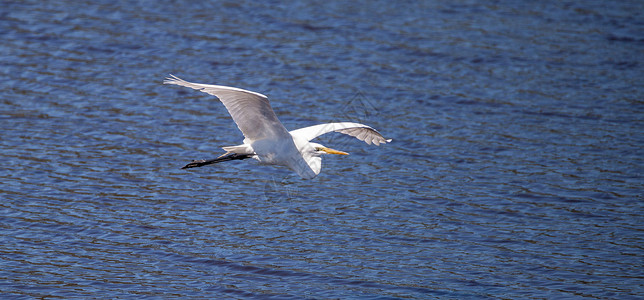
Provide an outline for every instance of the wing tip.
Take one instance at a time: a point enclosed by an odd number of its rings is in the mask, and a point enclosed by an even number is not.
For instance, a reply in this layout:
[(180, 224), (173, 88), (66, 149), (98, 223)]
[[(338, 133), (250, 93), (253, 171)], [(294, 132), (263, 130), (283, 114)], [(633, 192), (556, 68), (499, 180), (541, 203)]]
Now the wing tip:
[(213, 94), (203, 89), (210, 88), (218, 88), (230, 90), (240, 92), (251, 94), (267, 100), (269, 99), (266, 95), (256, 92), (235, 87), (227, 86), (214, 85), (195, 83), (189, 82), (178, 77), (172, 74), (168, 74), (170, 75), (164, 79), (163, 84), (171, 84), (188, 87), (201, 91), (211, 94)]
[(185, 81), (172, 74), (168, 74), (170, 75), (164, 79), (163, 84), (176, 84), (180, 82)]
[[(383, 136), (382, 140), (374, 140), (372, 141), (374, 145), (379, 146), (380, 144), (384, 144), (389, 143), (393, 140), (391, 139), (385, 139)], [(371, 143), (366, 143), (369, 144)]]

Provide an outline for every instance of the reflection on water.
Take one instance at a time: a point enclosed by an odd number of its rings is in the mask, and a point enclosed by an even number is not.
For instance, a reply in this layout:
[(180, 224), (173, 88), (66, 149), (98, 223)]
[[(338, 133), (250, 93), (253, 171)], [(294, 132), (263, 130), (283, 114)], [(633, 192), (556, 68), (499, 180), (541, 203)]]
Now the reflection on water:
[[(141, 2), (127, 5), (97, 1), (92, 3), (8, 2), (1, 14), (0, 72), (4, 75), (0, 111), (4, 126), (0, 134), (1, 159), (0, 245), (0, 295), (7, 297), (83, 297), (101, 295), (113, 297), (348, 298), (634, 298), (642, 293), (642, 117), (642, 27), (638, 17), (644, 9), (639, 1), (605, 4), (430, 3), (399, 4), (359, 3), (294, 4)], [(289, 129), (327, 122), (351, 120), (370, 124), (395, 141), (377, 148), (338, 134), (320, 137), (320, 143), (351, 153), (348, 157), (325, 157), (320, 177), (305, 182), (287, 170), (241, 161), (188, 171), (178, 169), (190, 160), (218, 155), (220, 146), (239, 144), (241, 135), (221, 104), (209, 95), (169, 88), (160, 83), (169, 72), (193, 81), (242, 87), (268, 95), (278, 116)]]

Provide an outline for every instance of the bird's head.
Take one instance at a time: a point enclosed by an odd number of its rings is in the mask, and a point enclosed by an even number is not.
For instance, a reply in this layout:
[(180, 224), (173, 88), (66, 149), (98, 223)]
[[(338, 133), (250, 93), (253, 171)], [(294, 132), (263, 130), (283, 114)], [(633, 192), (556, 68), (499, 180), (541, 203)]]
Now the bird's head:
[(313, 148), (313, 154), (317, 156), (319, 156), (325, 154), (350, 155), (349, 154), (349, 153), (329, 148), (317, 143), (310, 143)]

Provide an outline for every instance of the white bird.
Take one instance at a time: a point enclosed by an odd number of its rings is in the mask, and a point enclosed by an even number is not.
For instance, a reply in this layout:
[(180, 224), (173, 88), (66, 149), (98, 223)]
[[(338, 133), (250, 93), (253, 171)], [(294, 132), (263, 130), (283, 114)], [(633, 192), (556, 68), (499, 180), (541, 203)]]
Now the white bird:
[(369, 126), (351, 122), (341, 122), (316, 125), (295, 130), (289, 132), (278, 119), (270, 105), (267, 97), (259, 93), (232, 87), (194, 83), (183, 80), (171, 74), (163, 83), (187, 87), (207, 93), (216, 97), (222, 102), (245, 137), (242, 145), (223, 147), (226, 153), (217, 158), (208, 160), (194, 160), (181, 169), (197, 167), (224, 161), (253, 158), (264, 164), (286, 166), (305, 179), (311, 179), (317, 176), (321, 170), (321, 154), (333, 154), (348, 155), (348, 153), (328, 148), (320, 144), (309, 141), (328, 132), (338, 132), (352, 136), (367, 143), (377, 145), (384, 143), (391, 142), (391, 139), (386, 139), (377, 131)]

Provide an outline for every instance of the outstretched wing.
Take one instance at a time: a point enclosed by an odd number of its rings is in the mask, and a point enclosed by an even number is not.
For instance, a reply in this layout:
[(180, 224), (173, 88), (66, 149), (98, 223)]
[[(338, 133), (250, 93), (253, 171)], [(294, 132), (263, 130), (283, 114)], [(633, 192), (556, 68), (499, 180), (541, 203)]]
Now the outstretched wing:
[(222, 102), (245, 137), (251, 141), (255, 141), (263, 139), (274, 139), (288, 137), (288, 131), (278, 119), (270, 105), (267, 96), (254, 92), (232, 87), (187, 82), (171, 74), (164, 80), (163, 84), (172, 84), (192, 88), (207, 93), (216, 97)]
[(354, 137), (369, 144), (373, 144), (377, 145), (391, 142), (391, 139), (386, 139), (377, 131), (371, 127), (363, 124), (348, 122), (341, 122), (337, 123), (330, 123), (311, 126), (291, 131), (291, 135), (300, 137), (309, 141), (321, 135), (331, 132), (337, 132), (349, 135)]

